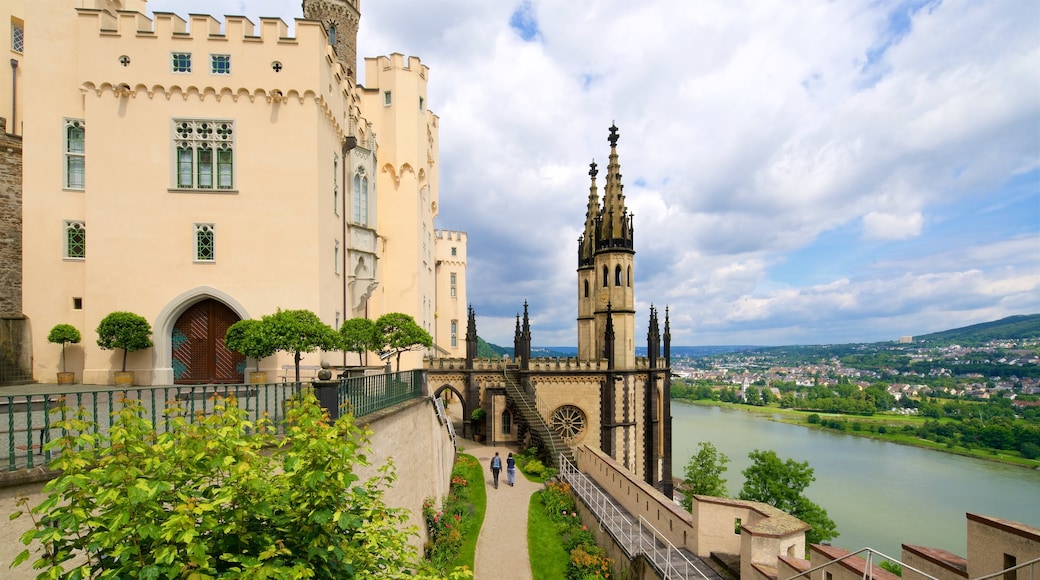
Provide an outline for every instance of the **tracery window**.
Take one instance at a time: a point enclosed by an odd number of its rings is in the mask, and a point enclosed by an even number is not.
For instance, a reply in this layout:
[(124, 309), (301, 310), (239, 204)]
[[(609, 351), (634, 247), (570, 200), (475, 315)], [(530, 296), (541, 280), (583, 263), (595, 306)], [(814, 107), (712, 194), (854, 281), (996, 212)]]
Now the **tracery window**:
[(574, 441), (580, 437), (586, 429), (587, 421), (585, 413), (578, 407), (571, 405), (564, 405), (554, 410), (550, 419), (550, 427), (552, 428), (569, 443)]
[(354, 177), (353, 198), (353, 222), (360, 225), (368, 225), (369, 218), (368, 203), (369, 199), (368, 192), (368, 179), (364, 168), (360, 167)]
[(213, 224), (195, 224), (195, 261), (202, 262), (211, 262), (215, 261), (215, 233)]
[(176, 188), (183, 189), (212, 190), (232, 190), (234, 185), (234, 144), (235, 134), (234, 121), (192, 120), (174, 119)]
[(85, 185), (85, 122), (80, 119), (65, 119), (64, 136), (65, 165), (64, 170), (64, 187), (68, 189), (84, 189)]
[(72, 259), (85, 259), (85, 223), (81, 221), (66, 220), (64, 223), (64, 238), (65, 258)]

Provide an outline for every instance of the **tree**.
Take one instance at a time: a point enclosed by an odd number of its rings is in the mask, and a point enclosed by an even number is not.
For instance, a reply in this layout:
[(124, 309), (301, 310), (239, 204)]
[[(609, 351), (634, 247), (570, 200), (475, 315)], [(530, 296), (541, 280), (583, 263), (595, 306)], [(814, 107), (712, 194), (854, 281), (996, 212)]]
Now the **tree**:
[(67, 343), (75, 344), (81, 342), (81, 334), (74, 326), (67, 324), (56, 324), (51, 330), (47, 337), (48, 342), (62, 345), (62, 373), (67, 370), (65, 354), (65, 348)]
[(685, 468), (684, 478), (681, 492), (683, 493), (682, 506), (689, 512), (692, 508), (692, 495), (705, 495), (719, 497), (727, 497), (726, 481), (722, 478), (722, 473), (727, 470), (726, 464), (731, 460), (726, 455), (718, 451), (716, 447), (710, 442), (700, 442), (697, 454), (691, 457)]
[(284, 310), (278, 309), (275, 314), (263, 316), (261, 320), (265, 331), (269, 336), (274, 352), (281, 351), (293, 353), (295, 368), (295, 382), (300, 383), (300, 363), (303, 353), (308, 353), (320, 349), (326, 351), (339, 349), (340, 342), (338, 333), (319, 319), (317, 315), (308, 310)]
[(363, 363), (364, 353), (369, 350), (375, 349), (374, 342), (375, 326), (375, 322), (366, 318), (355, 318), (344, 321), (339, 330), (341, 340), (343, 349), (348, 352), (356, 352), (359, 356), (359, 365)]
[(261, 320), (251, 319), (243, 319), (231, 325), (227, 330), (225, 336), (225, 345), (231, 350), (242, 354), (255, 360), (256, 372), (260, 371), (260, 360), (274, 354), (276, 350), (268, 329)]
[(814, 471), (807, 462), (797, 462), (791, 459), (782, 461), (774, 451), (765, 451), (755, 450), (748, 454), (753, 464), (742, 472), (745, 478), (745, 483), (739, 495), (740, 499), (766, 503), (784, 511), (800, 519), (812, 527), (806, 534), (806, 543), (811, 544), (829, 540), (839, 535), (836, 529), (836, 525), (827, 515), (826, 510), (803, 495), (803, 491), (815, 480)]
[(380, 352), (396, 355), (396, 361), (397, 371), (400, 371), (400, 356), (402, 352), (422, 348), (428, 348), (432, 346), (432, 338), (429, 333), (419, 326), (410, 315), (399, 313), (388, 313), (378, 318), (375, 323), (375, 346)]
[(101, 320), (96, 330), (98, 336), (97, 343), (100, 348), (110, 350), (118, 348), (123, 349), (123, 355), (121, 371), (126, 372), (126, 362), (128, 353), (154, 346), (150, 338), (151, 328), (145, 317), (129, 312), (117, 311), (109, 314)]
[[(36, 525), (20, 538), (27, 547), (37, 540), (43, 546), (33, 566), (53, 578), (408, 578), (422, 565), (408, 540), (417, 530), (406, 526), (406, 512), (386, 506), (382, 494), (395, 480), (392, 462), (379, 467), (375, 477), (362, 481), (354, 471), (369, 464), (364, 454), (371, 432), (358, 427), (349, 413), (332, 424), (312, 393), (289, 401), (285, 437), (277, 440), (274, 425), (265, 418), (253, 423), (233, 398), (217, 400), (212, 414), (192, 418), (182, 404), (168, 408), (169, 422), (157, 432), (140, 401), (124, 400), (107, 433), (70, 410), (67, 419), (56, 424), (64, 435), (47, 446), (58, 458), (51, 464), (59, 475), (44, 487), (49, 496), (29, 512)], [(28, 549), (20, 553), (13, 565), (21, 564), (31, 557)]]

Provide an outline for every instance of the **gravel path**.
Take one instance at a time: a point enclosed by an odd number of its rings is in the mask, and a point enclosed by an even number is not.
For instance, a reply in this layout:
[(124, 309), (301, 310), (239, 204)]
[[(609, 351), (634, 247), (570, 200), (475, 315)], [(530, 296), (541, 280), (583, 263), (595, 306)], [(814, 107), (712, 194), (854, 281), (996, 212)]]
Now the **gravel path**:
[[(477, 458), (483, 468), (485, 489), (487, 493), (487, 506), (485, 518), (476, 546), (474, 580), (531, 580), (532, 574), (528, 555), (527, 526), (529, 502), (533, 493), (542, 488), (541, 484), (528, 481), (517, 468), (516, 484), (512, 488), (506, 483), (505, 460), (509, 452), (517, 452), (515, 448), (503, 446), (487, 447), (460, 438), (464, 452)], [(494, 488), (490, 462), (496, 451), (501, 455), (503, 468), (498, 489)]]

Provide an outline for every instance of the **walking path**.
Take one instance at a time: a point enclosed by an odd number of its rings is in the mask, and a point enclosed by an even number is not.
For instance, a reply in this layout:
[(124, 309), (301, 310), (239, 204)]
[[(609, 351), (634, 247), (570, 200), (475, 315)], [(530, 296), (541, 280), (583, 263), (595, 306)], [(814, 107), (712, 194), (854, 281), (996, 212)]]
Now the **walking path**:
[[(476, 457), (483, 469), (487, 501), (485, 517), (476, 546), (474, 569), (474, 580), (532, 580), (532, 575), (528, 553), (527, 530), (528, 509), (532, 494), (542, 488), (542, 484), (528, 481), (517, 468), (515, 487), (507, 484), (505, 465), (508, 452), (517, 453), (517, 448), (500, 445), (493, 447), (484, 446), (465, 439), (459, 439), (460, 445), (464, 448), (462, 452)], [(494, 488), (490, 466), (490, 462), (496, 451), (500, 454), (503, 466), (498, 489)]]

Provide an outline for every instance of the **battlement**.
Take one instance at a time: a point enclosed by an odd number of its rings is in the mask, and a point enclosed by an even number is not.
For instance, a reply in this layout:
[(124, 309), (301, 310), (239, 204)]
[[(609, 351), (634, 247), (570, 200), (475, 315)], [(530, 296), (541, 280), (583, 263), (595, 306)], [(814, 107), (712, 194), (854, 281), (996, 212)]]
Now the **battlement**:
[[(607, 359), (602, 359), (591, 361), (579, 360), (575, 357), (539, 357), (531, 359), (528, 366), (530, 371), (551, 373), (552, 372), (568, 373), (581, 372), (595, 372), (600, 373), (607, 372)], [(511, 358), (482, 358), (473, 360), (473, 371), (485, 371), (504, 372), (507, 367), (517, 365), (516, 361)], [(424, 360), (424, 368), (431, 370), (460, 370), (465, 369), (465, 358), (429, 358)], [(649, 370), (649, 359), (645, 357), (636, 358), (636, 370)]]
[[(424, 80), (428, 80), (429, 68), (421, 63), (421, 58), (414, 56), (409, 57), (405, 61), (405, 56), (399, 53), (393, 53), (388, 56), (368, 57), (365, 58), (366, 78), (372, 73), (369, 72), (397, 70), (414, 72), (418, 72), (420, 78)], [(375, 82), (371, 84), (375, 87)]]
[(134, 11), (120, 11), (114, 16), (110, 13), (102, 10), (78, 8), (77, 13), (81, 19), (96, 21), (95, 25), (101, 36), (112, 37), (131, 36), (165, 38), (182, 40), (191, 39), (212, 40), (224, 42), (232, 41), (265, 42), (320, 42), (327, 45), (324, 29), (320, 22), (301, 18), (295, 19), (296, 37), (290, 37), (288, 26), (280, 17), (261, 17), (259, 29), (251, 19), (245, 16), (227, 15), (222, 22), (210, 15), (192, 13), (187, 21), (173, 12), (154, 12), (154, 21), (145, 14)]
[(443, 230), (435, 229), (435, 237), (440, 240), (457, 241), (463, 242), (467, 241), (467, 233), (462, 231)]

